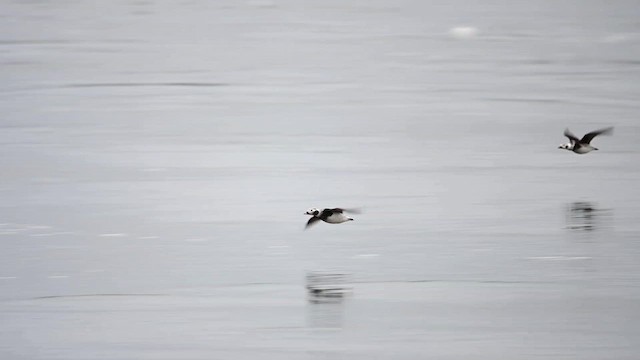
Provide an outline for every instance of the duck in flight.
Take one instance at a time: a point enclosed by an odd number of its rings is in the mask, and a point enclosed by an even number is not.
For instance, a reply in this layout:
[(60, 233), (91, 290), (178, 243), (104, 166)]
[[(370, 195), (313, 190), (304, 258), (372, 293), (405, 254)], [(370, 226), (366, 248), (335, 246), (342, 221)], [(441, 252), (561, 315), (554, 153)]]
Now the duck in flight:
[(570, 129), (565, 129), (564, 134), (570, 141), (569, 143), (560, 145), (558, 148), (568, 150), (578, 154), (585, 154), (594, 150), (598, 150), (597, 148), (593, 147), (590, 143), (594, 137), (602, 134), (606, 135), (610, 135), (613, 131), (613, 127), (606, 128), (590, 132), (586, 134), (580, 140), (568, 130)]
[(304, 213), (307, 215), (311, 215), (311, 217), (306, 224), (305, 229), (309, 227), (320, 220), (332, 224), (337, 224), (349, 221), (353, 221), (354, 219), (346, 216), (343, 212), (348, 212), (357, 213), (357, 210), (350, 210), (339, 208), (331, 208), (333, 209), (326, 208), (321, 211), (316, 208), (311, 208)]

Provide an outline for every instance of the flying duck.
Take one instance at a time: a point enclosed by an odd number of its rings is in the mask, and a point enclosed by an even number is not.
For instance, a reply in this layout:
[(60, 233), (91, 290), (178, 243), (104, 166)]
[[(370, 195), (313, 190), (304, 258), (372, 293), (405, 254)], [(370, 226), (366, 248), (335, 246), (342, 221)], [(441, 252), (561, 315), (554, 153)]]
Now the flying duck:
[(565, 129), (564, 134), (570, 141), (569, 143), (560, 145), (558, 148), (568, 150), (578, 154), (585, 154), (594, 150), (598, 150), (597, 148), (593, 147), (590, 143), (594, 137), (602, 134), (609, 135), (613, 133), (613, 127), (606, 128), (590, 132), (586, 134), (580, 140), (568, 130), (570, 129)]
[(333, 224), (337, 224), (349, 221), (353, 221), (354, 219), (346, 216), (343, 212), (358, 212), (354, 210), (348, 210), (340, 208), (331, 208), (333, 209), (326, 208), (321, 211), (316, 208), (311, 208), (304, 213), (307, 215), (311, 215), (311, 217), (306, 224), (305, 229), (309, 227), (318, 221), (322, 220), (327, 223)]

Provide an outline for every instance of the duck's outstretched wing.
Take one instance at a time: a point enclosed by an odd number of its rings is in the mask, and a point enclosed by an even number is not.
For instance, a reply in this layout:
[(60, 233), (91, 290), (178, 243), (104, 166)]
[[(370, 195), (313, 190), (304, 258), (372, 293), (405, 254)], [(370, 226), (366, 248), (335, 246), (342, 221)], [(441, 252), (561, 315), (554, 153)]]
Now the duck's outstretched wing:
[(349, 213), (360, 214), (361, 212), (361, 210), (357, 208), (335, 208), (331, 209), (328, 209), (333, 213), (341, 213), (345, 212)]
[(320, 218), (313, 216), (308, 221), (305, 226), (305, 229), (309, 228), (309, 227), (315, 223), (320, 220)]
[(580, 141), (579, 140), (576, 136), (572, 134), (568, 128), (566, 128), (564, 132), (564, 136), (565, 136), (570, 139), (570, 140), (572, 143), (576, 143)]
[(592, 139), (597, 136), (603, 134), (608, 135), (612, 134), (613, 130), (613, 127), (609, 127), (607, 128), (606, 128), (590, 132), (584, 135), (580, 142), (589, 144)]

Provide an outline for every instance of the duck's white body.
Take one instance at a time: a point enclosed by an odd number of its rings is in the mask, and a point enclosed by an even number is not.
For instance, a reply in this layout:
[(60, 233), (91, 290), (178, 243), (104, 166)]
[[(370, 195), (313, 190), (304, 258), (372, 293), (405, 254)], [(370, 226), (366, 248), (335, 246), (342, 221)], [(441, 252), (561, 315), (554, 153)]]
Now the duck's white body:
[(342, 213), (334, 213), (322, 220), (326, 221), (324, 222), (335, 224), (342, 223), (348, 221), (352, 221), (353, 219), (346, 216)]

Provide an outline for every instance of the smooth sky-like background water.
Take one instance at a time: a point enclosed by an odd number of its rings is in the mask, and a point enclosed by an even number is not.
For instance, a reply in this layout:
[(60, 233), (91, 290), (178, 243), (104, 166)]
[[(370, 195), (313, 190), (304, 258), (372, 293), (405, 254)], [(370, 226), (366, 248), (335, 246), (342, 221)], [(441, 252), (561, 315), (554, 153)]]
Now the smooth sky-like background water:
[[(3, 359), (324, 359), (328, 358), (459, 359), (635, 359), (640, 349), (635, 339), (640, 327), (639, 162), (640, 8), (634, 1), (532, 1), (528, 2), (412, 1), (226, 1), (4, 2), (0, 12), (0, 147), (0, 243), (0, 354)], [(354, 292), (342, 302), (308, 303), (304, 288), (305, 273), (323, 270), (347, 272)], [(577, 134), (615, 125), (615, 136), (595, 138), (598, 151), (584, 156), (557, 149), (566, 126)], [(308, 207), (361, 207), (353, 222), (337, 226), (321, 224), (303, 232)], [(476, 36), (459, 37), (451, 29), (465, 26), (477, 29)]]

